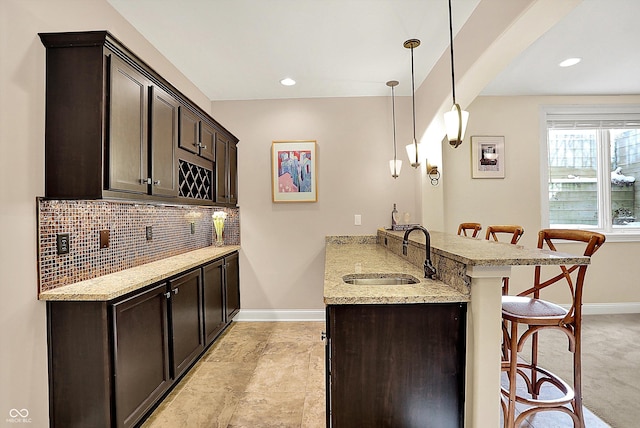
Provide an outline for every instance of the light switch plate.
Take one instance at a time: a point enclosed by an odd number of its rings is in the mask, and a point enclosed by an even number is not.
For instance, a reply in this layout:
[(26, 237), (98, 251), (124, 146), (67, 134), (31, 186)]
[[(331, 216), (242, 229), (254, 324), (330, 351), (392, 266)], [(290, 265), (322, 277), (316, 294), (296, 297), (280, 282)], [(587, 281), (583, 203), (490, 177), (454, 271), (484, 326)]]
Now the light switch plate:
[(57, 234), (56, 237), (56, 242), (57, 254), (59, 255), (64, 254), (68, 254), (70, 250), (69, 234), (67, 233), (63, 233), (61, 234)]
[(361, 225), (362, 223), (361, 215), (357, 214), (355, 214), (354, 217), (354, 225)]
[(145, 236), (147, 241), (149, 241), (153, 239), (153, 230), (152, 226), (146, 226), (145, 229)]

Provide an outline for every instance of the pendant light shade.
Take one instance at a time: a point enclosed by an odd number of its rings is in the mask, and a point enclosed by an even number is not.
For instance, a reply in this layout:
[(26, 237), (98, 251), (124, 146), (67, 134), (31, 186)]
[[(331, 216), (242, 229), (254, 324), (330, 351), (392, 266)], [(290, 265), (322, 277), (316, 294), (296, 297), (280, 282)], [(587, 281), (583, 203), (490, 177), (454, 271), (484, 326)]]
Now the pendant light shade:
[(451, 3), (451, 0), (449, 0), (449, 18), (450, 40), (451, 71), (452, 79), (452, 88), (453, 106), (450, 112), (445, 113), (444, 118), (447, 135), (450, 145), (455, 148), (461, 145), (464, 138), (469, 115), (467, 111), (462, 110), (456, 101), (455, 84), (454, 56)]
[(393, 80), (388, 82), (385, 84), (391, 88), (392, 98), (392, 113), (393, 135), (393, 159), (389, 161), (389, 165), (391, 174), (394, 179), (398, 177), (400, 173), (402, 165), (402, 161), (397, 159), (396, 129), (395, 110), (395, 102), (394, 89), (400, 82)]
[(451, 110), (445, 113), (444, 116), (445, 126), (449, 142), (454, 148), (459, 146), (464, 138), (469, 115), (467, 111), (462, 110), (458, 104), (454, 104)]

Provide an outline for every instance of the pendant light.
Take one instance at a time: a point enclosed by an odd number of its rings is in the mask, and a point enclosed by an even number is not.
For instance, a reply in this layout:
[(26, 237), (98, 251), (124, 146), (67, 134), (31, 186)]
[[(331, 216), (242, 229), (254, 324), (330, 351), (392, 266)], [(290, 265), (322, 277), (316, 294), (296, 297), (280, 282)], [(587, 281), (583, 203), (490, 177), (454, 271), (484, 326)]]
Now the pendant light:
[(400, 82), (393, 80), (385, 83), (391, 88), (392, 98), (392, 111), (393, 133), (393, 139), (394, 155), (393, 160), (389, 160), (389, 165), (391, 174), (394, 179), (398, 177), (400, 173), (402, 165), (402, 160), (397, 159), (396, 129), (395, 110), (395, 104), (394, 89)]
[(407, 145), (406, 149), (409, 160), (412, 167), (417, 168), (420, 166), (420, 162), (421, 156), (419, 144), (417, 143), (416, 136), (415, 92), (414, 71), (413, 49), (421, 44), (419, 39), (410, 39), (404, 42), (403, 46), (411, 50), (411, 70), (412, 92), (413, 129), (413, 140), (412, 144)]
[(462, 144), (468, 120), (469, 113), (467, 111), (461, 110), (460, 105), (456, 103), (455, 86), (454, 59), (453, 37), (451, 0), (449, 0), (449, 14), (450, 46), (451, 64), (452, 86), (453, 105), (451, 111), (445, 113), (444, 118), (447, 135), (450, 145), (455, 148)]

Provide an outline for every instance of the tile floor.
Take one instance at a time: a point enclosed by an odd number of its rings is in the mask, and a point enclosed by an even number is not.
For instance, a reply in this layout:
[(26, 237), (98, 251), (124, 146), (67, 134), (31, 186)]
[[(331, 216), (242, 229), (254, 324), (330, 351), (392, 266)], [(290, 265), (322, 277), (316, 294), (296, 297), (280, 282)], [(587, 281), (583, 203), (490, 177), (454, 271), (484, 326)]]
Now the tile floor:
[[(324, 328), (324, 322), (234, 322), (165, 399), (141, 427), (146, 428), (174, 428), (178, 427), (197, 428), (221, 427), (236, 428), (267, 428), (271, 427), (302, 428), (325, 428), (325, 397), (324, 344), (319, 337)], [(523, 428), (556, 428), (573, 427), (570, 417), (558, 412), (549, 412), (532, 416)], [(605, 428), (609, 426), (585, 409), (587, 428)]]

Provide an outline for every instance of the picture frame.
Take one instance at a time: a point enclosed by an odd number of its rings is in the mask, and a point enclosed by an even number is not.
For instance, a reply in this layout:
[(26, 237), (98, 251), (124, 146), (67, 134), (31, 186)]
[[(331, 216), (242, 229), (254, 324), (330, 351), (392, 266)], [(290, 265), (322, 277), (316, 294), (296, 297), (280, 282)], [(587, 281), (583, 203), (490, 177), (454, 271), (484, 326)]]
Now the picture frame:
[(272, 189), (272, 199), (273, 203), (288, 202), (317, 202), (317, 153), (315, 140), (293, 140), (289, 141), (272, 141), (271, 155)]
[(505, 178), (505, 141), (504, 136), (471, 136), (472, 164), (472, 178)]

